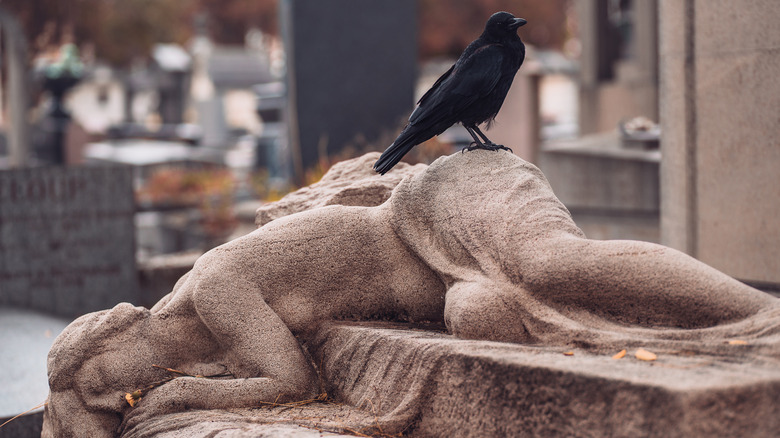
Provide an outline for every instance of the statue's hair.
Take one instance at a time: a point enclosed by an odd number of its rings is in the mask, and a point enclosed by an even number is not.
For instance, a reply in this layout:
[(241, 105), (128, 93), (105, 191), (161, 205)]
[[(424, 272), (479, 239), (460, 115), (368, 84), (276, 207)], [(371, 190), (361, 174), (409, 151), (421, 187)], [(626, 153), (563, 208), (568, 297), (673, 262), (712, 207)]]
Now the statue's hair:
[[(48, 369), (50, 386), (56, 383), (61, 385), (72, 380), (71, 378), (62, 378), (72, 376), (85, 364), (87, 360), (103, 351), (105, 341), (116, 337), (116, 335), (129, 329), (129, 327), (145, 317), (145, 313), (128, 303), (120, 303), (111, 309), (91, 313), (81, 316), (71, 323), (56, 339), (48, 355)], [(54, 390), (59, 388), (50, 387)]]

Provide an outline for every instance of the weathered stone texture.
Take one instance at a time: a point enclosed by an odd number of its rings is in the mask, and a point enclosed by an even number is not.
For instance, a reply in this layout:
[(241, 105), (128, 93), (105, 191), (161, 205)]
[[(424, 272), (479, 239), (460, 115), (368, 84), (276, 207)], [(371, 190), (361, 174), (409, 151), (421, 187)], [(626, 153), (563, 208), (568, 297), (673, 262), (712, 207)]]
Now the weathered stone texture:
[[(47, 437), (83, 429), (94, 436), (152, 436), (185, 411), (207, 411), (211, 422), (215, 411), (252, 408), (265, 403), (311, 399), (326, 390), (339, 401), (372, 413), (385, 432), (429, 435), (573, 435), (630, 435), (638, 433), (698, 436), (741, 428), (760, 436), (777, 427), (777, 405), (780, 351), (780, 300), (745, 285), (679, 251), (646, 242), (587, 240), (537, 167), (507, 152), (473, 151), (440, 158), (429, 166), (402, 167), (387, 174), (398, 183), (383, 185), (369, 170), (375, 155), (344, 162), (317, 184), (263, 210), (273, 219), (254, 232), (205, 253), (167, 296), (150, 309), (123, 304), (78, 318), (57, 339), (48, 356), (50, 390), (43, 435)], [(426, 332), (372, 331), (333, 325), (336, 320), (385, 320), (434, 323), (455, 337)], [(653, 364), (630, 359), (612, 363), (611, 355), (623, 348), (634, 352), (640, 348), (652, 349), (661, 358)], [(172, 374), (154, 364), (192, 374), (156, 385)], [(132, 408), (123, 396), (141, 389), (142, 399)], [(228, 378), (202, 378), (193, 376), (226, 373)], [(729, 412), (750, 413), (753, 417), (727, 416)], [(187, 415), (186, 424), (200, 419)]]
[(776, 24), (780, 18), (780, 8), (771, 0), (730, 1), (672, 0), (660, 2), (660, 86), (663, 160), (661, 167), (662, 243), (683, 251), (739, 279), (764, 283), (780, 284), (780, 210), (780, 160), (778, 110), (780, 106), (780, 76), (776, 74), (780, 66), (780, 29)]

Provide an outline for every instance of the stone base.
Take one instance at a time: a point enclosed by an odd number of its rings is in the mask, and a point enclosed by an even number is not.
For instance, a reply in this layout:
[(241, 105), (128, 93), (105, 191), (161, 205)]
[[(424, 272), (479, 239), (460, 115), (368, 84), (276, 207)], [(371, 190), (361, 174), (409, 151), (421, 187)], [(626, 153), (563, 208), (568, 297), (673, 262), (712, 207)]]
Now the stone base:
[(441, 328), (382, 323), (342, 323), (323, 330), (319, 345), (311, 346), (314, 361), (320, 366), (328, 395), (342, 404), (315, 403), (297, 408), (267, 408), (227, 411), (198, 411), (163, 416), (133, 427), (123, 437), (168, 436), (211, 436), (218, 431), (235, 431), (236, 436), (315, 436), (321, 431), (338, 434), (402, 434), (412, 436), (605, 436), (724, 437), (728, 436), (775, 437), (780, 429), (780, 370), (775, 359), (748, 357), (749, 345), (734, 345), (734, 355), (717, 357), (686, 352), (659, 352), (656, 361), (642, 361), (633, 356), (637, 348), (630, 348), (623, 359), (612, 359), (613, 352), (599, 352), (458, 339), (444, 333)]
[(206, 411), (198, 410), (158, 416), (140, 423), (129, 416), (122, 438), (206, 438), (218, 436), (226, 436), (237, 438), (283, 437), (288, 438), (340, 437), (355, 436), (371, 436), (384, 433), (378, 419), (373, 414), (331, 401), (303, 404), (297, 407), (281, 406), (268, 406), (249, 409), (215, 410)]
[(776, 360), (765, 358), (746, 359), (739, 350), (749, 346), (734, 345), (734, 356), (714, 357), (682, 352), (659, 353), (657, 360), (649, 362), (636, 359), (631, 348), (623, 359), (612, 359), (613, 351), (602, 354), (574, 349), (545, 348), (493, 342), (461, 340), (445, 334), (365, 324), (331, 327), (324, 337), (320, 358), (330, 394), (353, 406), (376, 407), (387, 430), (400, 428), (415, 436), (634, 436), (697, 437), (727, 436), (776, 437), (780, 428), (780, 370)]

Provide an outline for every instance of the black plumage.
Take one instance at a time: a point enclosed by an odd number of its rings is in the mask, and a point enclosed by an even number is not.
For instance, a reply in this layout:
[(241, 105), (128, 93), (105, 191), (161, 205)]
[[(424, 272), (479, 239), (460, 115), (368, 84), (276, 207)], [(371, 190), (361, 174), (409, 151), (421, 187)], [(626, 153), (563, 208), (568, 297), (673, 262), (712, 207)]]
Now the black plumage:
[(432, 87), (422, 97), (409, 118), (409, 122), (398, 137), (384, 152), (374, 165), (374, 169), (381, 174), (387, 173), (413, 147), (443, 132), (455, 123), (462, 123), (474, 140), (467, 149), (510, 150), (503, 146), (492, 143), (477, 126), (494, 119), (501, 107), (515, 75), (524, 60), (525, 47), (517, 33), (518, 28), (526, 24), (526, 20), (518, 18), (507, 12), (497, 12), (490, 17), (482, 34), (466, 48), (454, 65), (436, 81)]

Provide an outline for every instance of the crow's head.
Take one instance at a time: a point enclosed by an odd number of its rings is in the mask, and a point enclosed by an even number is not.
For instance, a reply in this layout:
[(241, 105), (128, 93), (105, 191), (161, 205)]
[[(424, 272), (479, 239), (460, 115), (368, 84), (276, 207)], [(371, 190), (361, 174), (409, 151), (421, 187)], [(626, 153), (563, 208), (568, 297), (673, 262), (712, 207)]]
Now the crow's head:
[(507, 12), (497, 12), (490, 17), (486, 24), (484, 33), (498, 39), (511, 35), (516, 34), (517, 29), (528, 22), (522, 18), (516, 18), (511, 14)]

